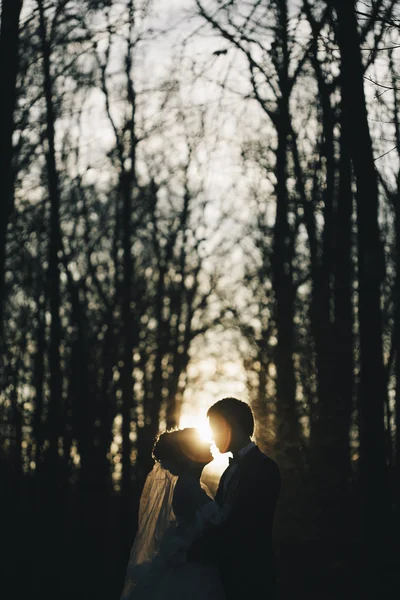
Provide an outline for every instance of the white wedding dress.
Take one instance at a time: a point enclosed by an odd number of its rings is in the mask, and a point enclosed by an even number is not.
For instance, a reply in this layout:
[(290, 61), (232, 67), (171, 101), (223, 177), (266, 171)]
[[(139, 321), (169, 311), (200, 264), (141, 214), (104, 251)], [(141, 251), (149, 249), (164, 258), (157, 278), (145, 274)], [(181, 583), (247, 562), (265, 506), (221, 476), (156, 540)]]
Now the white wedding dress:
[(210, 522), (219, 522), (219, 506), (211, 499), (195, 477), (187, 476), (177, 478), (157, 462), (147, 479), (141, 496), (139, 514), (139, 527), (131, 553), (121, 600), (224, 600), (224, 593), (217, 569), (213, 567), (186, 561), (186, 551)]

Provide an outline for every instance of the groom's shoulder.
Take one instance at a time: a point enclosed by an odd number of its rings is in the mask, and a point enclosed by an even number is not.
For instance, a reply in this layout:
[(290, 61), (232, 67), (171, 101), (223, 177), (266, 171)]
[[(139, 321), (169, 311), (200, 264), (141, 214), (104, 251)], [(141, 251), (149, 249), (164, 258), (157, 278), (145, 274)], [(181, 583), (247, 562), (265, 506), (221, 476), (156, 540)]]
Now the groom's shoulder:
[(274, 460), (269, 456), (261, 451), (257, 446), (254, 452), (254, 460), (253, 462), (254, 466), (257, 470), (262, 469), (266, 473), (273, 476), (274, 475), (279, 477), (279, 469), (278, 465), (275, 460)]

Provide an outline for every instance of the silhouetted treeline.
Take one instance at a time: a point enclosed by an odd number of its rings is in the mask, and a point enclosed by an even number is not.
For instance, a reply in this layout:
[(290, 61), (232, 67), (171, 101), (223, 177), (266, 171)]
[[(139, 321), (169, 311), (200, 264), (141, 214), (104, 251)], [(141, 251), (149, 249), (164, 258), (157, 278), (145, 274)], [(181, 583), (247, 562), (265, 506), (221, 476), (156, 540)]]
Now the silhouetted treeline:
[[(5, 526), (4, 586), (14, 586), (14, 596), (117, 598), (134, 532), (138, 497), (151, 463), (151, 447), (159, 429), (179, 425), (185, 388), (191, 386), (189, 364), (209, 355), (223, 362), (217, 341), (226, 334), (234, 356), (240, 353), (256, 418), (258, 442), (280, 462), (284, 483), (276, 530), (283, 598), (299, 593), (289, 579), (292, 571), (303, 577), (303, 590), (319, 598), (353, 596), (361, 578), (377, 597), (394, 597), (395, 557), (392, 544), (398, 530), (399, 483), (400, 305), (400, 11), (394, 0), (359, 3), (337, 0), (188, 1), (177, 13), (174, 26), (146, 0), (101, 1), (87, 0), (3, 0), (1, 20), (1, 149), (0, 298), (1, 336), (0, 447), (2, 515)], [(228, 173), (216, 148), (224, 146), (234, 153), (236, 165)], [(307, 545), (310, 561), (321, 560), (315, 587), (300, 544)], [(189, 9), (194, 29), (181, 36), (181, 16)], [(333, 580), (343, 583), (336, 596), (323, 596)], [(219, 187), (220, 179), (231, 179), (232, 191), (226, 196)], [(369, 570), (368, 580), (356, 569), (358, 564)], [(167, 65), (163, 52), (168, 45), (172, 57)]]

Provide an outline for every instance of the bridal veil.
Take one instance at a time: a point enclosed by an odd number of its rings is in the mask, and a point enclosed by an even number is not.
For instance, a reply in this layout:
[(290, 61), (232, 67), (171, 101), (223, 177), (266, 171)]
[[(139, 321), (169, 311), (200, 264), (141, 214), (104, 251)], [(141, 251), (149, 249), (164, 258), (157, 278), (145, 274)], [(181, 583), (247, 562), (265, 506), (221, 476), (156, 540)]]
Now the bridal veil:
[(173, 475), (162, 467), (160, 463), (156, 463), (147, 478), (140, 499), (138, 529), (129, 559), (124, 588), (122, 593), (121, 600), (128, 599), (135, 585), (135, 572), (140, 565), (150, 562), (159, 551), (163, 537), (171, 522), (175, 521), (172, 505), (174, 491), (178, 476)]

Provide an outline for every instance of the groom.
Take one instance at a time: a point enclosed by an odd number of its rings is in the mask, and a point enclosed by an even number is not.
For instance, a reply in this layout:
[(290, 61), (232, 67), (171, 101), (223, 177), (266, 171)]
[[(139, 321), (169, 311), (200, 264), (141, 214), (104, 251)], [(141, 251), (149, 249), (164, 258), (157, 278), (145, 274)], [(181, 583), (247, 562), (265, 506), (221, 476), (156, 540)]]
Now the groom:
[(215, 443), (221, 453), (231, 452), (234, 456), (221, 478), (215, 500), (221, 506), (222, 522), (207, 529), (201, 538), (196, 541), (188, 552), (188, 559), (216, 565), (219, 569), (227, 600), (269, 600), (275, 597), (275, 572), (272, 548), (272, 529), (274, 512), (280, 488), (280, 476), (277, 464), (270, 458), (263, 454), (251, 439), (254, 431), (254, 417), (249, 405), (235, 398), (225, 398), (212, 406), (207, 413)]

